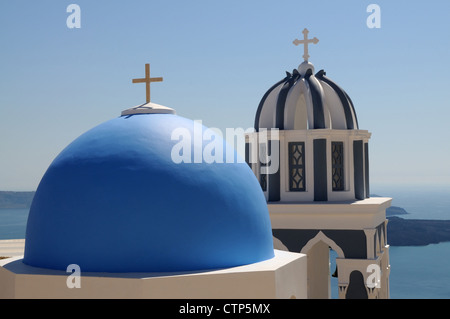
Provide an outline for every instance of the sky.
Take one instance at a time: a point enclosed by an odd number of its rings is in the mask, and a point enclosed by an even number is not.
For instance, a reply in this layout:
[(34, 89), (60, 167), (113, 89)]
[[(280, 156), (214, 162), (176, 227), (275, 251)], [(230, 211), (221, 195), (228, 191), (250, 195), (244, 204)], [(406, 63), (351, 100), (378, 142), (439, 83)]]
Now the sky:
[[(36, 190), (40, 180), (53, 159), (73, 140), (94, 126), (120, 115), (121, 111), (145, 102), (145, 84), (132, 84), (131, 79), (143, 77), (145, 63), (151, 63), (151, 77), (164, 77), (164, 82), (152, 84), (152, 102), (174, 108), (180, 116), (202, 121), (205, 126), (220, 128), (252, 128), (257, 105), (266, 91), (302, 62), (303, 49), (292, 44), (293, 39), (302, 37), (302, 30), (308, 27), (311, 37), (318, 37), (319, 43), (309, 48), (310, 60), (318, 71), (322, 69), (349, 94), (355, 106), (360, 128), (370, 131), (370, 178), (373, 185), (422, 185), (450, 188), (450, 124), (450, 81), (448, 77), (450, 69), (450, 1), (354, 0), (321, 0), (316, 1), (290, 0), (247, 0), (136, 1), (31, 0), (27, 1), (0, 1), (0, 190)], [(66, 9), (72, 2), (80, 7), (80, 28), (68, 28), (66, 21), (70, 14)], [(366, 21), (372, 13), (366, 10), (371, 3), (380, 7), (380, 28), (369, 28)]]

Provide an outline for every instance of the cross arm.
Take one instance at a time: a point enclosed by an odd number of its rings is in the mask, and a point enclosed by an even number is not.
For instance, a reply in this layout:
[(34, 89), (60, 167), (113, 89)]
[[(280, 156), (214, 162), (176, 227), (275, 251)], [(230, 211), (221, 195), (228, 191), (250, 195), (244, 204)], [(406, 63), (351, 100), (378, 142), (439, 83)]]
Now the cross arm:
[(132, 83), (146, 83), (147, 81), (147, 79), (143, 78), (139, 79), (132, 79)]

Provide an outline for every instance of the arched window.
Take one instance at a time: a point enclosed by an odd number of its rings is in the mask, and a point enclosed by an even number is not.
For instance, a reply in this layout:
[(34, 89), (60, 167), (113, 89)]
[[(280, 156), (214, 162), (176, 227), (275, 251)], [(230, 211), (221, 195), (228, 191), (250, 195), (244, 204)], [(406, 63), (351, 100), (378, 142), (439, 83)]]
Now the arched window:
[(365, 284), (363, 274), (359, 271), (355, 270), (350, 273), (350, 279), (346, 294), (346, 299), (368, 299), (368, 295)]

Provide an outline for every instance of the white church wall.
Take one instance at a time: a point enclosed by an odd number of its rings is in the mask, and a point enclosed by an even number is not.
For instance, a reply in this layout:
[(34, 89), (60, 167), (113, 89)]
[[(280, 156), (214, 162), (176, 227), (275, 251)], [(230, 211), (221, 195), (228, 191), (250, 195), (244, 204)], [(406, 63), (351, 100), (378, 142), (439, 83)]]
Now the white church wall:
[(307, 297), (306, 286), (306, 275), (307, 260), (306, 255), (284, 251), (275, 250), (275, 257), (262, 262), (219, 270), (210, 270), (182, 273), (83, 273), (81, 269), (80, 288), (68, 288), (67, 280), (70, 273), (54, 270), (32, 267), (24, 264), (21, 257), (8, 258), (0, 261), (0, 298), (32, 298), (47, 299), (82, 298), (86, 299), (109, 298), (125, 298), (186, 299), (213, 299), (222, 298), (241, 299), (285, 299), (294, 298), (303, 299)]

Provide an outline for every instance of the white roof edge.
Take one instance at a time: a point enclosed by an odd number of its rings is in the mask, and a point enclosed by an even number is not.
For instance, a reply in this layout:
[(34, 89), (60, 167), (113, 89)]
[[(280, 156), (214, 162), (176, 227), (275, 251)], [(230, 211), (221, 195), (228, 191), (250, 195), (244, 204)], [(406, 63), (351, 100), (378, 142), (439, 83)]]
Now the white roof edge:
[(121, 112), (122, 116), (126, 115), (143, 114), (176, 114), (176, 112), (174, 109), (154, 103), (149, 103), (139, 105), (132, 108), (127, 109)]

